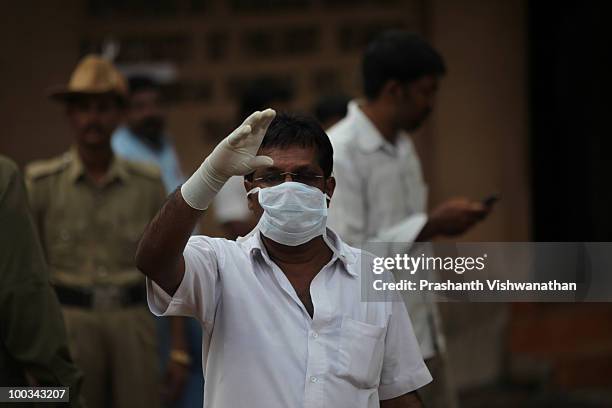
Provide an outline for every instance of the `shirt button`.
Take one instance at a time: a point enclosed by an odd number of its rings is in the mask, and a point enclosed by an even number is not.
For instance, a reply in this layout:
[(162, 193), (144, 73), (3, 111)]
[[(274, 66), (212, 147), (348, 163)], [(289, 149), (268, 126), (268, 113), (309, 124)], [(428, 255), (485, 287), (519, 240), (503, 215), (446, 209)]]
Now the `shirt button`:
[(70, 240), (70, 234), (67, 229), (62, 229), (60, 232), (60, 236), (63, 241), (67, 241)]
[(312, 335), (313, 338), (318, 338), (319, 334), (317, 332), (313, 332)]
[(104, 278), (108, 276), (108, 274), (107, 269), (103, 266), (99, 266), (97, 269), (98, 276), (102, 278)]
[(317, 377), (312, 376), (311, 375), (310, 380), (312, 383), (316, 383), (318, 381)]

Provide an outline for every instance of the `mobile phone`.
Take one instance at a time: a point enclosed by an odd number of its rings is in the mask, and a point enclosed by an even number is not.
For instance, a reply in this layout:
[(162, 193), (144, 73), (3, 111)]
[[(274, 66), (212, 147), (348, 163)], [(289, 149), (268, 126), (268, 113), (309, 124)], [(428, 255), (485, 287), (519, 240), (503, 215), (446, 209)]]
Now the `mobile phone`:
[(499, 194), (495, 193), (486, 197), (481, 201), (482, 203), (485, 207), (489, 207), (493, 206), (496, 202), (500, 200), (500, 198)]

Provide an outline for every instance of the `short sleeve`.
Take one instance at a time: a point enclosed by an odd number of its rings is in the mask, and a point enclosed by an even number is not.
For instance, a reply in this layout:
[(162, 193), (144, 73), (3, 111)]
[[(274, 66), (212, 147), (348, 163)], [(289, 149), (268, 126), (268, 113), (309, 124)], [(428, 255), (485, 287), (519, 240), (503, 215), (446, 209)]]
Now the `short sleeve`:
[(385, 351), (379, 389), (379, 399), (384, 400), (394, 398), (415, 390), (431, 382), (432, 378), (424, 361), (417, 342), (408, 313), (403, 302), (399, 298), (392, 302), (392, 312), (389, 320), (385, 342)]
[(152, 313), (158, 316), (190, 316), (196, 318), (209, 329), (214, 325), (214, 317), (221, 291), (221, 285), (218, 265), (219, 261), (218, 249), (211, 238), (203, 236), (193, 236), (189, 240), (183, 253), (185, 261), (185, 275), (173, 297), (169, 295), (153, 281), (147, 278), (147, 298), (149, 307)]

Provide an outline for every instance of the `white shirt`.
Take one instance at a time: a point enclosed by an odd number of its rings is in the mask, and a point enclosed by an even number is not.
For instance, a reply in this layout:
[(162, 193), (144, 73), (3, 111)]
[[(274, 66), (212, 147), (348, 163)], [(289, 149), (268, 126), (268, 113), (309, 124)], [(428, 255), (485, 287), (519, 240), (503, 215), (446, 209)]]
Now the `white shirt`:
[(191, 237), (184, 251), (186, 267), (183, 280), (172, 299), (152, 281), (147, 281), (148, 304), (155, 315), (184, 315), (197, 317), (205, 326), (208, 337), (204, 339), (205, 408), (242, 407), (291, 408), (298, 407), (371, 408), (379, 406), (379, 399), (390, 399), (417, 389), (431, 381), (431, 376), (424, 363), (403, 302), (360, 302), (360, 262), (370, 262), (372, 257), (343, 243), (329, 230), (328, 235), (334, 254), (332, 259), (313, 279), (310, 289), (315, 317), (310, 317), (289, 281), (277, 265), (271, 261), (261, 241), (257, 230), (237, 242), (202, 236)]
[[(427, 187), (423, 179), (419, 158), (409, 136), (403, 132), (399, 134), (395, 146), (387, 141), (359, 107), (356, 101), (350, 101), (347, 116), (327, 131), (334, 149), (334, 173), (337, 183), (330, 205), (328, 223), (350, 246), (363, 247), (369, 242), (376, 242), (376, 256), (391, 256), (407, 252), (427, 221)], [(439, 347), (444, 347), (441, 331), (436, 329), (438, 316), (436, 307), (424, 294), (420, 295), (410, 292), (401, 292), (407, 305), (424, 358), (435, 356), (434, 336)], [(367, 247), (371, 252), (375, 247)]]
[(213, 209), (215, 217), (219, 223), (224, 223), (234, 221), (244, 221), (249, 220), (251, 213), (248, 208), (247, 193), (244, 186), (244, 178), (241, 176), (234, 176), (229, 179), (219, 191), (213, 201)]
[(168, 193), (173, 191), (186, 180), (185, 179), (180, 168), (177, 156), (173, 145), (165, 134), (161, 140), (161, 146), (159, 150), (154, 149), (137, 136), (126, 126), (120, 126), (113, 134), (111, 141), (113, 151), (117, 154), (133, 161), (146, 162), (152, 163), (160, 167), (163, 184)]

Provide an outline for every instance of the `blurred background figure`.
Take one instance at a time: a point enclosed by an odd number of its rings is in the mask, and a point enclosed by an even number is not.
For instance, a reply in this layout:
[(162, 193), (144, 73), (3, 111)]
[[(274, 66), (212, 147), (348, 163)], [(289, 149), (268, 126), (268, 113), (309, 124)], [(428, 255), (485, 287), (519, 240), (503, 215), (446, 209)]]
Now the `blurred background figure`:
[[(435, 50), (417, 35), (397, 30), (384, 32), (369, 44), (364, 54), (362, 68), (364, 101), (351, 101), (348, 115), (328, 131), (334, 150), (334, 174), (338, 183), (330, 207), (329, 220), (331, 227), (351, 245), (361, 246), (368, 242), (376, 241), (386, 246), (380, 256), (391, 256), (395, 253), (408, 252), (414, 241), (429, 241), (440, 235), (452, 236), (464, 233), (487, 215), (488, 210), (481, 203), (462, 198), (448, 201), (427, 214), (427, 188), (423, 179), (420, 161), (408, 132), (415, 131), (421, 126), (433, 109), (439, 78), (447, 72), (443, 59)], [(451, 382), (437, 305), (423, 294), (402, 291), (423, 355), (434, 380), (418, 391), (427, 407), (456, 407), (458, 403), (455, 389)], [(403, 242), (406, 247), (398, 248)]]
[(343, 94), (328, 94), (330, 95), (325, 95), (318, 100), (313, 109), (314, 115), (324, 129), (328, 129), (346, 116), (347, 112), (347, 106), (351, 98)]
[[(244, 236), (251, 231), (258, 221), (248, 207), (243, 177), (231, 177), (221, 189), (214, 199), (213, 204), (214, 213), (217, 220), (221, 224), (227, 238), (234, 239), (240, 236)], [(263, 79), (254, 81), (246, 86), (240, 98), (238, 116), (235, 125), (239, 124), (255, 111), (273, 108), (279, 113), (290, 108), (293, 95), (291, 90), (276, 82)]]
[(112, 146), (115, 153), (133, 161), (148, 162), (159, 166), (166, 191), (169, 193), (179, 186), (184, 180), (177, 156), (171, 139), (166, 133), (166, 120), (163, 110), (160, 89), (159, 85), (152, 78), (145, 76), (130, 76), (128, 80), (129, 94), (126, 115), (126, 123), (118, 128), (114, 133), (112, 139)]
[(55, 294), (49, 282), (49, 277), (35, 225), (30, 212), (24, 183), (15, 163), (0, 154), (0, 246), (2, 253), (0, 267), (0, 382), (1, 386), (42, 386), (69, 387), (70, 402), (69, 406), (80, 407), (80, 390), (82, 375), (73, 362), (69, 352), (68, 342), (60, 307)]
[(68, 85), (54, 91), (50, 96), (64, 105), (67, 118), (73, 131), (74, 145), (69, 151), (58, 157), (27, 165), (26, 174), (32, 208), (50, 269), (50, 277), (62, 307), (68, 330), (71, 351), (77, 364), (84, 372), (83, 393), (87, 407), (160, 407), (159, 374), (155, 323), (146, 306), (144, 280), (135, 267), (134, 255), (139, 238), (145, 226), (160, 207), (164, 197), (163, 185), (157, 169), (141, 164), (129, 162), (114, 155), (111, 148), (111, 135), (122, 120), (128, 89), (123, 77), (109, 61), (90, 54), (83, 58), (74, 70)]
[[(115, 153), (129, 160), (147, 163), (159, 167), (167, 194), (175, 190), (184, 180), (172, 141), (166, 132), (166, 119), (162, 104), (162, 96), (159, 84), (151, 77), (139, 75), (128, 77), (129, 94), (127, 103), (126, 122), (116, 130), (112, 138), (112, 146)], [(177, 407), (190, 407), (201, 406), (203, 402), (203, 381), (201, 361), (201, 348), (202, 330), (199, 323), (193, 318), (171, 317), (173, 318), (156, 318), (158, 329), (162, 370), (164, 381), (164, 399), (168, 406)]]

